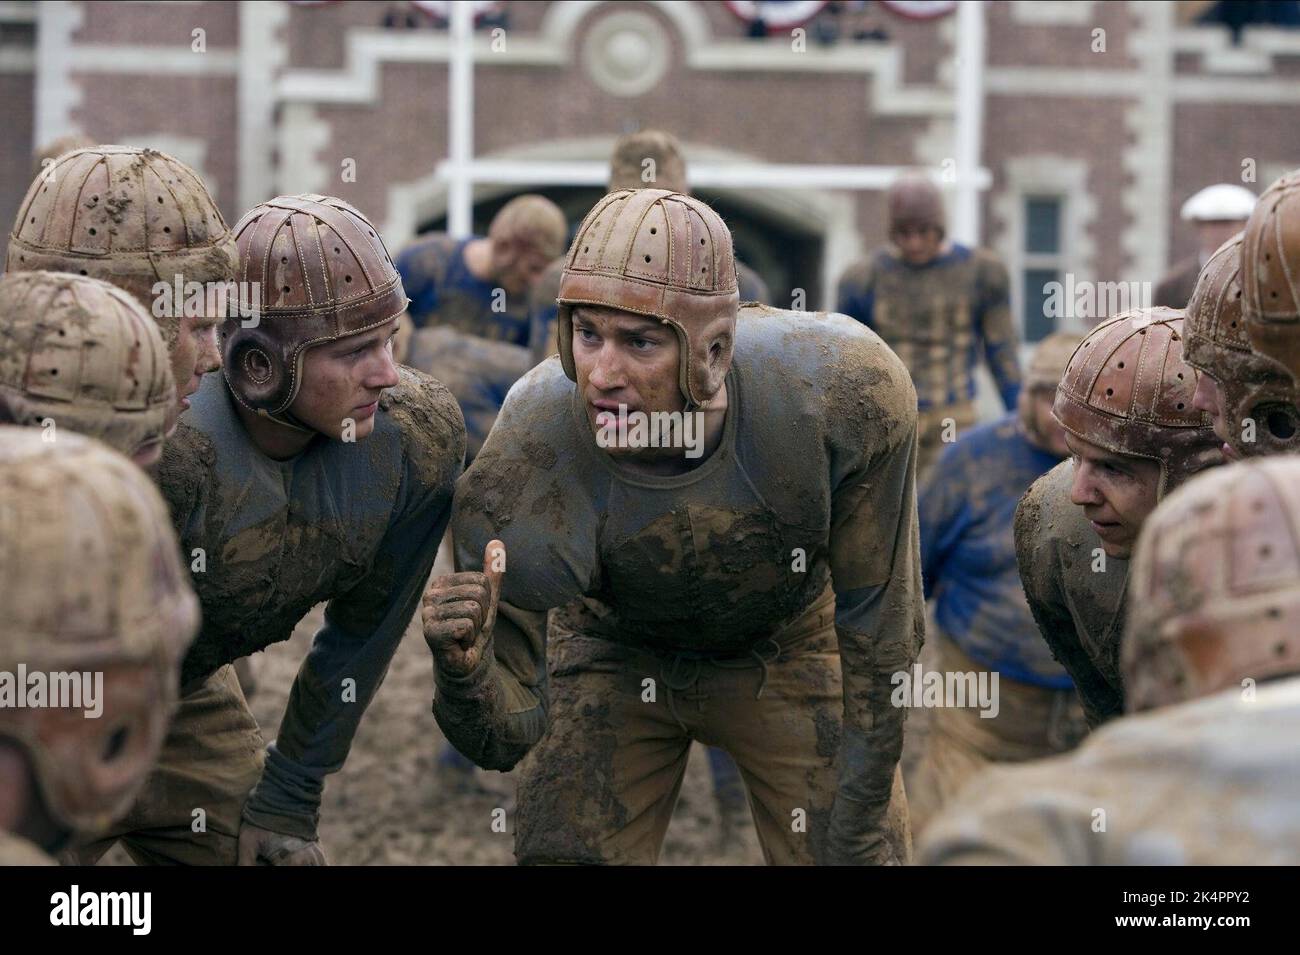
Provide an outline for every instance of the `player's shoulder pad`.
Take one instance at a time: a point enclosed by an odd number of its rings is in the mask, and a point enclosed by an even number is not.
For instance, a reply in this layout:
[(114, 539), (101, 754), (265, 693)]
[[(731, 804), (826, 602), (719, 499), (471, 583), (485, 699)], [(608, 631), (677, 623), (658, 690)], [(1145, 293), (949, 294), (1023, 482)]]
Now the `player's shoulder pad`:
[(453, 482), (463, 466), (466, 450), (466, 433), (463, 417), (457, 401), (443, 384), (431, 376), (407, 366), (398, 366), (399, 384), (384, 392), (380, 400), (380, 409), (399, 430), (403, 452), (430, 487)]
[(842, 272), (838, 282), (838, 288), (843, 291), (861, 292), (869, 286), (873, 277), (875, 256), (871, 255), (857, 260), (851, 264)]
[(982, 247), (972, 248), (972, 254), (976, 268), (980, 276), (987, 282), (1005, 285), (1009, 281), (1007, 269), (1002, 259), (995, 251)]
[(158, 483), (171, 513), (174, 527), (181, 531), (201, 499), (210, 476), (214, 471), (217, 458), (216, 448), (210, 437), (200, 429), (182, 420), (170, 438), (166, 440), (158, 471)]
[(916, 431), (917, 398), (909, 373), (897, 356), (876, 333), (847, 316), (832, 312), (798, 312), (760, 305), (742, 306), (737, 326), (735, 359), (758, 386), (745, 400), (766, 405), (758, 412), (776, 418), (791, 418), (818, 421), (828, 442), (852, 454), (893, 446)]
[(1062, 522), (1072, 516), (1063, 509), (1076, 507), (1068, 500), (1073, 477), (1073, 462), (1067, 458), (1036, 480), (1023, 495), (1015, 511), (1014, 524), (1014, 536), (1018, 560), (1022, 566), (1053, 550), (1059, 537), (1066, 529)]

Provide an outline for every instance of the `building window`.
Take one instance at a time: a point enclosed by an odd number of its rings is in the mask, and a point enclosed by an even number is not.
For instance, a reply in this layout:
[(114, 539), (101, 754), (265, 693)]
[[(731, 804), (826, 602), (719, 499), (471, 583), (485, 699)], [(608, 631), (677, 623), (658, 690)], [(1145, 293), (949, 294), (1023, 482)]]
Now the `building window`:
[(1046, 304), (1050, 296), (1049, 284), (1064, 282), (1064, 266), (1062, 250), (1062, 224), (1064, 216), (1064, 197), (1035, 195), (1024, 197), (1024, 246), (1022, 252), (1022, 324), (1025, 342), (1037, 342), (1056, 330), (1058, 318), (1047, 314)]

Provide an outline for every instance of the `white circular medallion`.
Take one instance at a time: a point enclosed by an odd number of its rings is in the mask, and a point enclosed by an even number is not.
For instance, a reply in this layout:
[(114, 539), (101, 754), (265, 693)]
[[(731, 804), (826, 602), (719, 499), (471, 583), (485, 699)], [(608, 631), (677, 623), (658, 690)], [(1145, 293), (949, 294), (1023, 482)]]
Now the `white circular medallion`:
[(639, 11), (621, 11), (606, 15), (593, 25), (584, 42), (582, 60), (589, 76), (604, 91), (621, 96), (636, 96), (644, 94), (656, 86), (666, 72), (671, 60), (670, 42), (659, 22), (650, 14)]

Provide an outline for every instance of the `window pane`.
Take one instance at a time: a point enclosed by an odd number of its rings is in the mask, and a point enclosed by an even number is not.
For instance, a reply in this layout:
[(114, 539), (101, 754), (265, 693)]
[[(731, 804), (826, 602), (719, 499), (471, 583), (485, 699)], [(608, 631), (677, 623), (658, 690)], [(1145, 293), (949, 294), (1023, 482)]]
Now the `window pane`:
[[(1038, 342), (1056, 329), (1057, 318), (1045, 315), (1045, 306), (1050, 295), (1049, 283), (1061, 283), (1061, 276), (1058, 271), (1050, 269), (1029, 269), (1024, 271), (1023, 298), (1024, 307), (1023, 324), (1026, 342)], [(1055, 305), (1062, 304), (1059, 291)]]
[(1054, 254), (1060, 251), (1060, 223), (1061, 199), (1053, 197), (1030, 197), (1025, 200), (1026, 252)]

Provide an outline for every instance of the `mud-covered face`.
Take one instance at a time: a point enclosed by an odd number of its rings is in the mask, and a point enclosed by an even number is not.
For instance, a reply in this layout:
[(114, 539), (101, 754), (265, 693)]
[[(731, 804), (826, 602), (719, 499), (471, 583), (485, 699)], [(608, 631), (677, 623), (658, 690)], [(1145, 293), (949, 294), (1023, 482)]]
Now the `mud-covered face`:
[(578, 388), (594, 433), (616, 426), (617, 440), (609, 443), (605, 450), (621, 457), (644, 457), (663, 449), (628, 447), (627, 428), (615, 423), (622, 404), (629, 414), (635, 411), (646, 413), (682, 411), (686, 404), (679, 386), (680, 343), (674, 328), (658, 320), (607, 307), (583, 306), (575, 309), (572, 316), (574, 362)]
[(302, 382), (298, 394), (288, 410), (296, 418), (311, 429), (331, 438), (343, 440), (362, 440), (373, 431), (379, 399), (383, 391), (398, 385), (398, 375), (392, 353), (392, 341), (398, 327), (398, 319), (394, 318), (383, 325), (369, 331), (309, 349), (302, 359)]
[(920, 224), (901, 221), (892, 228), (890, 235), (905, 262), (913, 266), (923, 266), (937, 257), (942, 246), (943, 238), (942, 230), (931, 224)]
[(221, 355), (218, 340), (218, 328), (224, 320), (224, 314), (206, 314), (198, 316), (186, 315), (181, 318), (178, 338), (170, 353), (171, 366), (177, 389), (178, 410), (182, 411), (190, 407), (189, 397), (198, 391), (203, 375), (221, 368)]
[(1143, 524), (1158, 503), (1161, 468), (1157, 461), (1112, 452), (1067, 432), (1065, 441), (1073, 463), (1072, 503), (1081, 507), (1099, 538), (1107, 556), (1120, 559), (1129, 558)]
[(1240, 460), (1241, 456), (1237, 454), (1229, 439), (1228, 414), (1223, 392), (1215, 378), (1202, 369), (1198, 377), (1197, 387), (1194, 392), (1192, 402), (1194, 408), (1210, 415), (1215, 436), (1223, 443), (1222, 452), (1228, 461)]

